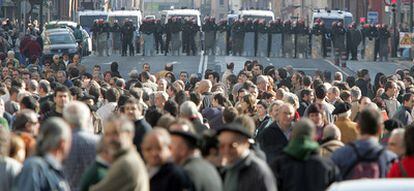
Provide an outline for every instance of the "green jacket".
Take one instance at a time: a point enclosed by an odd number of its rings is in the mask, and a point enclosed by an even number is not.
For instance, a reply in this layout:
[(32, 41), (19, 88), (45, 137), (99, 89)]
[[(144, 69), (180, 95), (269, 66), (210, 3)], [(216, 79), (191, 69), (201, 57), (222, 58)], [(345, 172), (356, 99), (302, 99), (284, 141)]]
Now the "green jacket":
[(82, 176), (81, 180), (80, 191), (88, 191), (90, 186), (97, 184), (100, 181), (105, 177), (108, 171), (109, 166), (98, 161), (95, 161), (85, 172)]

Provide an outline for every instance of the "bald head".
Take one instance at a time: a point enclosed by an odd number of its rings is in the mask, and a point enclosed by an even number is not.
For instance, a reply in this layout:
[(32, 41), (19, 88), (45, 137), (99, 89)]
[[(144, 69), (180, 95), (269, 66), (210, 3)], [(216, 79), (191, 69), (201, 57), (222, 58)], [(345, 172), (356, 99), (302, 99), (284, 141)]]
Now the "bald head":
[(323, 140), (331, 139), (332, 140), (339, 140), (340, 142), (341, 138), (341, 133), (339, 129), (336, 125), (332, 124), (329, 124), (324, 128), (323, 133)]

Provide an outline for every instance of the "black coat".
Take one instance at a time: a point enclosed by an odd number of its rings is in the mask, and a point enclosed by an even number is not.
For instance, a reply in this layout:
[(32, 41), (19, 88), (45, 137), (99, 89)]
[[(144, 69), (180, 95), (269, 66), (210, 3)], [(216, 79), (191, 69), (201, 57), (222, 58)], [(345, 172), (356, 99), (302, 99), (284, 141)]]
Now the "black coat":
[(135, 128), (135, 133), (134, 137), (133, 142), (137, 149), (137, 150), (141, 155), (142, 157), (141, 144), (142, 142), (144, 137), (147, 132), (151, 131), (152, 128), (148, 122), (143, 118), (143, 119), (138, 120), (134, 122)]
[(276, 122), (275, 122), (270, 125), (270, 126), (266, 128), (260, 133), (256, 139), (260, 147), (265, 154), (268, 162), (272, 161), (278, 156), (282, 153), (284, 147), (288, 145), (288, 140)]
[(336, 181), (340, 180), (339, 170), (333, 162), (329, 159), (325, 159), (319, 156), (318, 153), (314, 153), (306, 160), (298, 160), (284, 153), (269, 165), (270, 166), (276, 178), (279, 191), (321, 191), (326, 190), (329, 185)]
[(171, 163), (167, 163), (163, 165), (162, 165), (159, 170), (150, 180), (150, 190), (153, 191), (174, 191), (191, 190), (193, 190), (189, 188), (192, 188), (191, 183), (188, 177), (183, 170), (179, 167)]
[[(264, 160), (260, 160), (255, 154), (251, 153), (245, 158), (241, 162), (241, 167), (238, 174), (238, 178), (237, 191), (276, 191), (276, 183), (275, 178), (271, 170)], [(225, 186), (223, 190), (228, 190)]]

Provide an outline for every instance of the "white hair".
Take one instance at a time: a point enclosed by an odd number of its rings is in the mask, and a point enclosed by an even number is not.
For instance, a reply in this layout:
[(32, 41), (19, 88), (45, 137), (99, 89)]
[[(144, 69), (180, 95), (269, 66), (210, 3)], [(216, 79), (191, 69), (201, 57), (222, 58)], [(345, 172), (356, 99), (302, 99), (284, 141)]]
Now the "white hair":
[(331, 138), (337, 140), (341, 140), (341, 132), (339, 128), (334, 124), (330, 123), (332, 124), (329, 124), (324, 128), (323, 133), (323, 139)]
[(338, 117), (342, 117), (349, 118), (351, 115), (351, 110), (349, 110), (343, 113), (337, 114)]
[(157, 91), (156, 93), (155, 91), (155, 96), (159, 96), (163, 97), (163, 98), (166, 102), (169, 98), (169, 96), (166, 92), (162, 91)]
[(359, 100), (361, 98), (362, 94), (360, 88), (356, 86), (353, 86), (350, 91), (352, 99), (355, 100)]
[(88, 128), (90, 124), (90, 119), (91, 113), (90, 115), (90, 110), (86, 104), (82, 102), (77, 101), (73, 101), (65, 105), (65, 106), (63, 110), (63, 117), (67, 123), (73, 127), (78, 128)]
[(193, 117), (199, 114), (198, 109), (195, 103), (191, 101), (185, 101), (180, 107), (180, 112), (181, 116), (189, 118), (187, 117)]
[(268, 77), (263, 75), (259, 75), (258, 77), (257, 75), (256, 84), (259, 84), (263, 82), (269, 83)]

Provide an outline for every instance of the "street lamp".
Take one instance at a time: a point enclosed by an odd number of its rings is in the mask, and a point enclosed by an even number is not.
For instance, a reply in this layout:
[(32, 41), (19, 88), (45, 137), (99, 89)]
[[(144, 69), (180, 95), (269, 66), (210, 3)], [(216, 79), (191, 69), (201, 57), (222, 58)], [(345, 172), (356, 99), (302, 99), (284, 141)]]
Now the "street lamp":
[(393, 35), (394, 33), (393, 37), (394, 47), (393, 45), (392, 57), (397, 57), (397, 53), (398, 45), (399, 43), (397, 42), (398, 38), (398, 32), (397, 28), (396, 9), (396, 4), (394, 3), (390, 6), (392, 7), (391, 11), (392, 9), (393, 21), (393, 32), (394, 30)]

